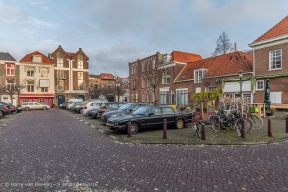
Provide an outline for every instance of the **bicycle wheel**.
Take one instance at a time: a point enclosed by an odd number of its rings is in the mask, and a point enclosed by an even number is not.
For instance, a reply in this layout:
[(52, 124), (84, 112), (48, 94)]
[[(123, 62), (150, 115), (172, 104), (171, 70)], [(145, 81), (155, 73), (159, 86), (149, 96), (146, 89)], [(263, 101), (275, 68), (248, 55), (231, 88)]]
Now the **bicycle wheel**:
[(260, 116), (256, 115), (251, 115), (249, 119), (251, 119), (253, 123), (253, 129), (258, 129), (262, 128), (263, 124), (263, 120)]
[(250, 119), (243, 117), (238, 119), (237, 119), (235, 123), (236, 129), (239, 135), (241, 135), (242, 121), (244, 126), (245, 132), (246, 133), (248, 133), (253, 127), (253, 123)]
[(210, 118), (210, 122), (212, 129), (216, 132), (220, 132), (221, 130), (220, 123), (219, 125), (220, 121), (220, 117), (216, 118)]
[(202, 137), (202, 133), (201, 129), (202, 131), (201, 125), (202, 127), (201, 122), (197, 121), (195, 122), (193, 122), (193, 128), (195, 131), (199, 139), (200, 138)]

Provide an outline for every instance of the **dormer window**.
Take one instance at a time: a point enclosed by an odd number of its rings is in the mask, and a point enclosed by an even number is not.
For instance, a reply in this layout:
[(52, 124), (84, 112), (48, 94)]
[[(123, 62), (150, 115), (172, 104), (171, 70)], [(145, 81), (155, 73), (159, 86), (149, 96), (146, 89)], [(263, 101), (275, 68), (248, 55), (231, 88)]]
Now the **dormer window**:
[(168, 64), (166, 63), (170, 62), (171, 58), (171, 55), (165, 55), (164, 58), (164, 64)]
[(78, 69), (83, 69), (83, 56), (82, 55), (78, 55)]
[(42, 63), (42, 56), (36, 55), (38, 56), (33, 56), (32, 61), (33, 62), (38, 63)]
[(202, 79), (207, 72), (209, 70), (205, 69), (197, 69), (199, 70), (194, 70), (194, 83), (202, 83)]
[(59, 52), (57, 54), (57, 67), (63, 67), (63, 53)]

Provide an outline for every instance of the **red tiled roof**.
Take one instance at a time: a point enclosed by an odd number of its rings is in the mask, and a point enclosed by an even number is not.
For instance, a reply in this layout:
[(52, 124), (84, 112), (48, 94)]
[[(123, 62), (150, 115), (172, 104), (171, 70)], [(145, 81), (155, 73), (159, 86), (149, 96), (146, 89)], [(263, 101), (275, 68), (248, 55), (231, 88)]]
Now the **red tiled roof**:
[(52, 62), (48, 57), (41, 53), (37, 51), (34, 52), (29, 54), (28, 54), (21, 59), (20, 62), (32, 62), (33, 56), (34, 55), (38, 55), (42, 56), (42, 63), (52, 63)]
[(288, 16), (287, 16), (283, 19), (269, 30), (261, 36), (254, 41), (254, 42), (258, 42), (264, 40), (269, 39), (280, 36), (285, 35), (287, 35), (288, 33)]
[(112, 74), (106, 73), (101, 73), (99, 76), (100, 79), (114, 79), (114, 76)]
[(202, 58), (201, 56), (196, 54), (183, 52), (177, 51), (173, 51), (170, 55), (172, 56), (170, 61), (182, 62), (184, 63), (196, 61), (201, 60)]
[[(187, 64), (180, 74), (175, 80), (176, 81), (189, 80), (194, 79), (194, 70), (201, 69), (208, 69), (208, 71), (205, 75), (205, 77), (212, 77), (233, 74), (237, 74), (240, 69), (244, 72), (251, 72), (252, 70), (253, 65), (252, 58), (252, 54), (250, 54), (242, 52), (235, 52), (227, 54), (226, 54), (197, 61), (187, 63)], [(185, 78), (181, 78), (184, 76), (185, 74)]]

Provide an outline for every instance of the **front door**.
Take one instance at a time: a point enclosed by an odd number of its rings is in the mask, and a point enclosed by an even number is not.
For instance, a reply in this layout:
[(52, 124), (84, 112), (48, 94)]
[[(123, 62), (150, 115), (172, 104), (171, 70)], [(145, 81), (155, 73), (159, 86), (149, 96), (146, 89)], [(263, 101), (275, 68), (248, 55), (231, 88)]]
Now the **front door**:
[(65, 102), (65, 96), (63, 95), (57, 95), (57, 106), (58, 106), (63, 103)]

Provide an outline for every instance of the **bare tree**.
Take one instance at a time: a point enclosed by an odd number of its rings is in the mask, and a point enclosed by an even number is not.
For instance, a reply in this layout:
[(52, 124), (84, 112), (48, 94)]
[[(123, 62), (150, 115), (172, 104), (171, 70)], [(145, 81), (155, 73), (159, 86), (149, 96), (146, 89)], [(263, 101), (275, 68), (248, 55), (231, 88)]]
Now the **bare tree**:
[(17, 94), (18, 101), (17, 105), (20, 105), (20, 98), (21, 92), (26, 86), (23, 84), (17, 83), (14, 83), (7, 85), (0, 88), (1, 93), (7, 95), (9, 95), (11, 103), (13, 104), (13, 95)]
[(155, 71), (154, 70), (150, 76), (146, 76), (149, 78), (149, 82), (150, 86), (153, 90), (154, 94), (154, 105), (156, 105), (158, 101), (156, 98), (157, 98), (156, 95), (156, 89), (162, 81), (162, 72), (164, 71), (157, 69)]
[(100, 95), (102, 95), (103, 90), (97, 86), (92, 86), (94, 87), (90, 87), (88, 91), (90, 96), (92, 99), (95, 98), (99, 98)]
[(224, 30), (220, 35), (216, 42), (216, 46), (215, 50), (212, 54), (212, 56), (215, 56), (225, 54), (232, 51), (230, 50), (233, 50), (232, 43), (231, 45), (230, 40), (226, 32)]

